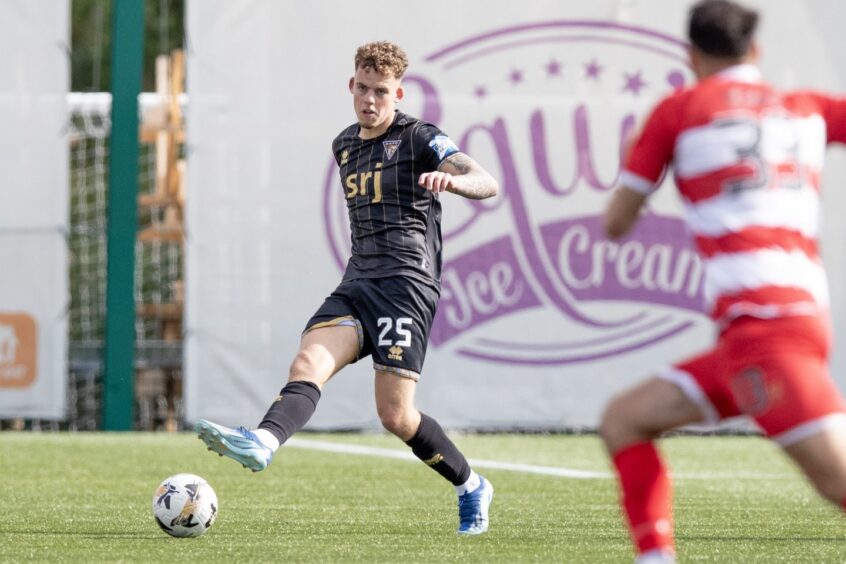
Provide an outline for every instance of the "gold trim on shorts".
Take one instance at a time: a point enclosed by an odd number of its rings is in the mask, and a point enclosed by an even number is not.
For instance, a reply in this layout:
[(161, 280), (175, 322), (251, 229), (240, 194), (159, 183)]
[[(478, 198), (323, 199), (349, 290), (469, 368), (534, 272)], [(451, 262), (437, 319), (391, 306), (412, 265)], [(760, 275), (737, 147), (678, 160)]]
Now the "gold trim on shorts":
[(352, 321), (358, 337), (358, 347), (359, 355), (364, 346), (364, 332), (360, 321), (352, 316), (348, 315), (317, 323), (308, 327), (303, 331), (302, 336), (316, 329), (330, 327), (341, 326), (346, 321)]
[(420, 374), (416, 372), (411, 370), (398, 367), (390, 366), (374, 363), (374, 369), (379, 371), (392, 373), (400, 377), (410, 379), (416, 382), (420, 380)]

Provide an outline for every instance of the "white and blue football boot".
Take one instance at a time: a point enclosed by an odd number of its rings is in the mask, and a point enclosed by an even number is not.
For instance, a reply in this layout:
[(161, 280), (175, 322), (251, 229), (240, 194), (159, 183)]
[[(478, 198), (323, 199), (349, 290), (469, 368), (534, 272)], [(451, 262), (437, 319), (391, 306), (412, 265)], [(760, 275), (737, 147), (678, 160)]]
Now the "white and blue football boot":
[(474, 490), (459, 496), (458, 502), (459, 516), (460, 524), (457, 533), (461, 535), (475, 535), (487, 532), (489, 524), (488, 511), (493, 498), (494, 490), (492, 484), (480, 475), (480, 485)]
[(200, 439), (207, 445), (208, 449), (217, 453), (221, 456), (226, 456), (233, 459), (254, 472), (264, 470), (270, 463), (274, 452), (262, 443), (254, 433), (243, 427), (233, 429), (201, 419), (197, 422), (195, 429)]

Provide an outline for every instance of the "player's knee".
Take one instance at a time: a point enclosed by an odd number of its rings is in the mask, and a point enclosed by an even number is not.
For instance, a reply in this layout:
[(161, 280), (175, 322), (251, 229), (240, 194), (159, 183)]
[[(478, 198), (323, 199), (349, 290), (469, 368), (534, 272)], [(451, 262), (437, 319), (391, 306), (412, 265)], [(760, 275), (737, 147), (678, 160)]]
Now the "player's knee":
[(608, 448), (613, 451), (612, 446), (617, 444), (624, 430), (624, 424), (616, 405), (615, 400), (612, 400), (606, 407), (601, 417), (600, 423), (598, 431), (601, 438)]
[(402, 437), (412, 436), (416, 430), (411, 419), (405, 411), (397, 408), (386, 408), (377, 410), (381, 423), (386, 430), (397, 436)]
[(826, 482), (814, 484), (818, 492), (821, 496), (837, 506), (843, 506), (843, 503), (846, 502), (846, 483), (834, 483)]
[(620, 397), (616, 397), (609, 402), (604, 411), (600, 421), (599, 432), (601, 438), (610, 452), (614, 452), (630, 444), (644, 439), (634, 423), (627, 415), (626, 404), (624, 399)]
[(308, 380), (316, 378), (319, 366), (317, 360), (311, 352), (307, 350), (299, 350), (289, 368), (289, 380)]
[(844, 507), (844, 503), (846, 503), (846, 476), (835, 479), (828, 475), (826, 478), (819, 478), (815, 479), (811, 477), (811, 481), (817, 491), (823, 498), (840, 507)]
[(823, 498), (846, 510), (846, 451), (842, 445), (843, 438), (841, 429), (829, 429), (806, 438), (785, 447), (785, 451), (799, 466), (809, 481)]

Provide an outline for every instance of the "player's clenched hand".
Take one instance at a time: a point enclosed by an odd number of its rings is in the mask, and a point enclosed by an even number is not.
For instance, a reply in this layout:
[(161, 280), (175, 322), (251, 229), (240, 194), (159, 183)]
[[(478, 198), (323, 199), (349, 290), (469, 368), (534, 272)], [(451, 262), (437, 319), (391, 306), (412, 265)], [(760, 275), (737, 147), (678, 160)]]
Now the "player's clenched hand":
[(418, 182), (420, 186), (435, 193), (443, 192), (452, 187), (453, 187), (453, 178), (451, 174), (439, 171), (434, 171), (421, 174)]

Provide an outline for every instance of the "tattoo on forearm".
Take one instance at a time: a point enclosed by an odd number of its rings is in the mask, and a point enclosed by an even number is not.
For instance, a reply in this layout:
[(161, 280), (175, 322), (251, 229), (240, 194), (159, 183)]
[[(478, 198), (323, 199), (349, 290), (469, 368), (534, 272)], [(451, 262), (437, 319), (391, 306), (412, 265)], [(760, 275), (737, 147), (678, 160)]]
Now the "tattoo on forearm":
[(484, 199), (495, 195), (497, 191), (497, 183), (490, 175), (469, 157), (462, 153), (458, 153), (445, 160), (442, 169), (453, 175), (453, 188), (449, 191), (470, 199)]
[(473, 161), (466, 155), (462, 153), (457, 153), (447, 159), (446, 163), (457, 169), (459, 175), (467, 174), (472, 169)]

